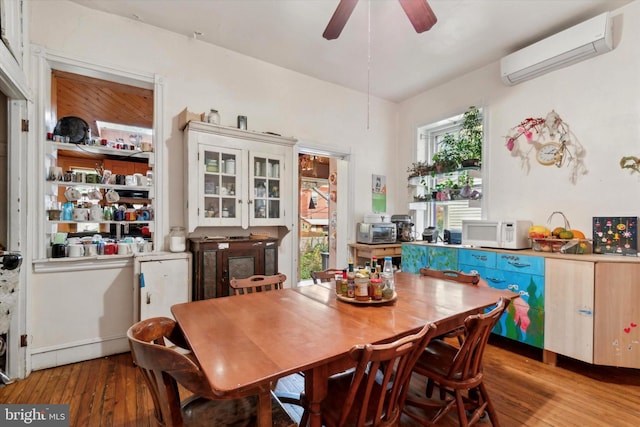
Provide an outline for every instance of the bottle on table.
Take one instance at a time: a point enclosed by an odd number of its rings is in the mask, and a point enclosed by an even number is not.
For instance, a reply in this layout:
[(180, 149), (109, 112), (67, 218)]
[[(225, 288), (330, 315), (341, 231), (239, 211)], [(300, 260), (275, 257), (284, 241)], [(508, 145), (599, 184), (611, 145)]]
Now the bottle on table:
[(347, 277), (348, 295), (350, 297), (354, 297), (355, 295), (355, 274), (353, 261), (350, 257), (348, 265)]
[(383, 288), (387, 288), (393, 290), (395, 289), (394, 278), (394, 273), (391, 256), (385, 256), (384, 263), (381, 275), (383, 282)]
[(341, 290), (342, 296), (347, 297), (348, 295), (348, 286), (347, 273), (347, 269), (343, 269), (342, 274)]

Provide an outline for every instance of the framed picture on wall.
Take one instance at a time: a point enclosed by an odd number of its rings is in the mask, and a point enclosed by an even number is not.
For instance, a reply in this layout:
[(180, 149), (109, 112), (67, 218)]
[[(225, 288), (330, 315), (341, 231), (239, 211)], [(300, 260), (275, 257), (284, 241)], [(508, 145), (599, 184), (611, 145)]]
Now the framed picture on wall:
[(375, 173), (372, 177), (372, 209), (374, 213), (382, 213), (386, 212), (386, 177), (383, 175), (375, 175)]

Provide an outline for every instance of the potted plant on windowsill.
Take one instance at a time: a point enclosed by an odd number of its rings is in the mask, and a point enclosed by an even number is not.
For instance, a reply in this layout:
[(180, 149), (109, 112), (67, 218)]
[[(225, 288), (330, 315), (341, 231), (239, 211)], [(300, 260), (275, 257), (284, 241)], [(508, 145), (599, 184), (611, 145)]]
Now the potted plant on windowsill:
[(463, 120), (457, 136), (452, 134), (445, 134), (439, 145), (439, 149), (434, 155), (432, 160), (437, 168), (443, 161), (448, 165), (442, 168), (444, 172), (451, 171), (459, 166), (466, 167), (480, 166), (482, 154), (483, 128), (480, 113), (476, 106), (471, 106), (463, 115)]
[(450, 172), (458, 168), (459, 160), (459, 156), (458, 156), (454, 146), (455, 138), (450, 134), (446, 134), (440, 144), (439, 150), (431, 157), (434, 165), (434, 170), (432, 171), (432, 175)]
[(483, 127), (480, 112), (477, 107), (472, 106), (463, 114), (463, 120), (459, 134), (456, 143), (456, 147), (460, 161), (462, 167), (480, 166), (482, 155)]

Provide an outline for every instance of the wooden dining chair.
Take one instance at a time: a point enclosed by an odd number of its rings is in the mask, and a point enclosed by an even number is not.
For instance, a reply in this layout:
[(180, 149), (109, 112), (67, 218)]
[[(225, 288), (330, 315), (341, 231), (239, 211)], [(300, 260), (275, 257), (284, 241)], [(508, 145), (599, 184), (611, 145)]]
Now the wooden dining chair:
[[(460, 348), (442, 340), (432, 340), (421, 355), (412, 371), (429, 379), (454, 398), (437, 401), (412, 395), (406, 398), (405, 413), (425, 426), (433, 426), (449, 412), (452, 408), (456, 406), (460, 426), (467, 426), (476, 423), (487, 412), (493, 426), (499, 426), (497, 415), (483, 382), (482, 358), (491, 331), (510, 302), (504, 298), (500, 298), (493, 309), (487, 313), (468, 316), (465, 320), (466, 336)], [(427, 419), (425, 411), (435, 410), (435, 415)], [(431, 391), (427, 390), (427, 397), (430, 397)], [(413, 408), (423, 409), (418, 412)], [(466, 415), (469, 410), (470, 417)]]
[[(389, 344), (377, 344), (357, 345), (351, 348), (349, 355), (357, 363), (355, 368), (333, 376), (329, 377), (327, 396), (321, 404), (322, 424), (328, 427), (397, 426), (402, 413), (409, 386), (412, 370), (418, 358), (422, 353), (434, 334), (436, 328), (435, 324), (427, 324), (418, 333), (405, 336)], [(308, 402), (302, 392), (302, 403), (305, 408), (300, 425), (306, 427), (309, 417)]]
[(314, 284), (319, 284), (322, 282), (328, 282), (335, 278), (335, 274), (339, 273), (341, 274), (343, 270), (337, 269), (327, 269), (322, 271), (311, 271), (311, 275)]
[[(272, 393), (256, 391), (253, 395), (240, 396), (234, 399), (221, 399), (213, 393), (206, 378), (193, 355), (189, 353), (187, 344), (176, 322), (171, 318), (157, 317), (140, 321), (129, 328), (127, 334), (134, 363), (140, 370), (151, 395), (154, 406), (154, 415), (158, 425), (166, 427), (197, 426), (222, 426), (257, 425), (257, 408), (259, 404), (271, 404), (273, 425), (283, 427), (291, 427), (296, 425)], [(181, 401), (178, 383), (194, 395)], [(269, 396), (270, 402), (263, 401), (265, 395)]]
[(242, 295), (257, 292), (263, 292), (271, 290), (282, 289), (286, 278), (285, 274), (278, 273), (278, 274), (268, 276), (262, 275), (254, 275), (247, 278), (241, 279), (232, 278), (230, 281), (230, 286), (234, 291), (234, 295)]

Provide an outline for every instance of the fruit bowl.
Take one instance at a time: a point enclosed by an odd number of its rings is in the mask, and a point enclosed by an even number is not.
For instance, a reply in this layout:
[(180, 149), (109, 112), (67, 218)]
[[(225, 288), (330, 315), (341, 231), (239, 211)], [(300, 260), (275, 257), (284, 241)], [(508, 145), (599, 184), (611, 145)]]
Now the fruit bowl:
[(531, 239), (532, 243), (532, 247), (534, 251), (543, 252), (548, 252), (572, 254), (587, 254), (592, 253), (592, 242), (588, 239), (570, 239), (548, 238), (541, 239)]

